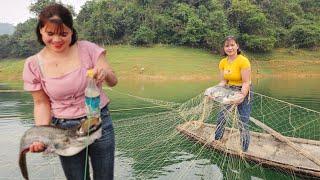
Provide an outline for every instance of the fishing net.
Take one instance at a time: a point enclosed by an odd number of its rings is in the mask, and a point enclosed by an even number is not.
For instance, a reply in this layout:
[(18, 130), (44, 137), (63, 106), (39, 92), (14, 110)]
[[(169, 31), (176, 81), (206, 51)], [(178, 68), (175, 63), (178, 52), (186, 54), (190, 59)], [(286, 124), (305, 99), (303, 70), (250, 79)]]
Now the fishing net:
[[(129, 157), (131, 166), (132, 176), (139, 179), (151, 178), (164, 179), (170, 178), (181, 179), (264, 179), (274, 178), (289, 179), (296, 178), (296, 174), (289, 171), (289, 174), (284, 174), (279, 170), (263, 168), (262, 163), (250, 163), (246, 159), (227, 155), (227, 153), (223, 151), (218, 152), (208, 148), (206, 142), (202, 144), (199, 140), (190, 141), (187, 136), (182, 135), (177, 131), (176, 127), (187, 122), (196, 121), (191, 126), (195, 129), (200, 127), (201, 123), (216, 124), (217, 114), (226, 106), (216, 101), (208, 100), (203, 93), (181, 104), (172, 103), (129, 95), (130, 96), (168, 109), (167, 111), (158, 113), (150, 113), (146, 115), (122, 119), (114, 121), (116, 129), (117, 141), (117, 147), (123, 158)], [(319, 126), (320, 116), (319, 112), (311, 110), (276, 99), (258, 93), (254, 93), (252, 114), (253, 120), (258, 120), (267, 126), (278, 132), (283, 136), (300, 138), (319, 141)], [(236, 133), (239, 128), (238, 119), (236, 108), (231, 108), (226, 111), (226, 117), (228, 120), (226, 126)], [(271, 134), (263, 128), (250, 121), (249, 128), (252, 132)], [(239, 137), (235, 142), (239, 152), (241, 152), (241, 147)], [(314, 158), (320, 158), (319, 153), (310, 152)], [(213, 138), (213, 132), (209, 132), (210, 138)], [(301, 159), (308, 159), (303, 154)], [(234, 136), (232, 132), (228, 136)], [(285, 142), (283, 146), (289, 146)]]
[[(197, 129), (203, 124), (215, 125), (218, 111), (224, 108), (224, 104), (205, 98), (204, 92), (182, 103), (172, 102), (137, 96), (128, 93), (106, 89), (110, 95), (129, 100), (132, 104), (125, 108), (115, 108), (111, 110), (115, 130), (116, 140), (115, 179), (299, 179), (300, 177), (290, 171), (285, 173), (276, 168), (265, 168), (261, 163), (252, 163), (243, 157), (231, 156), (225, 151), (217, 151), (208, 145), (209, 141), (190, 140), (188, 136), (178, 131), (177, 127), (192, 121), (196, 123), (190, 123), (191, 129)], [(308, 109), (254, 92), (253, 105), (251, 116), (282, 135), (289, 138), (297, 138), (320, 141), (320, 112)], [(20, 97), (19, 106), (8, 97), (2, 97), (1, 106), (1, 123), (6, 123), (6, 126), (1, 126), (1, 135), (6, 137), (10, 136), (10, 140), (2, 139), (7, 148), (3, 149), (0, 154), (1, 158), (0, 179), (22, 179), (17, 165), (17, 156), (18, 152), (14, 153), (11, 149), (18, 149), (19, 136), (29, 127), (31, 122), (25, 120), (31, 118), (32, 112), (28, 118), (20, 113), (30, 111), (31, 101), (25, 100), (26, 96), (22, 92), (16, 99)], [(30, 179), (65, 179), (58, 158), (54, 156), (44, 156), (40, 154), (28, 154), (27, 159)], [(233, 139), (238, 131), (238, 123), (236, 108), (228, 109), (226, 116), (227, 120), (226, 127), (231, 129), (225, 136)], [(271, 134), (251, 121), (248, 126), (251, 132)], [(20, 135), (5, 129), (20, 128)], [(241, 153), (240, 139), (236, 139), (235, 144)], [(279, 151), (289, 145), (284, 143), (279, 148)], [(309, 153), (315, 158), (319, 158), (319, 154)], [(213, 131), (209, 131), (208, 137), (213, 138)], [(30, 107), (25, 110), (13, 107)], [(250, 143), (249, 152), (251, 149), (254, 142)], [(264, 148), (258, 151), (264, 152)], [(305, 160), (309, 158), (301, 156)], [(305, 147), (301, 148), (308, 151)]]

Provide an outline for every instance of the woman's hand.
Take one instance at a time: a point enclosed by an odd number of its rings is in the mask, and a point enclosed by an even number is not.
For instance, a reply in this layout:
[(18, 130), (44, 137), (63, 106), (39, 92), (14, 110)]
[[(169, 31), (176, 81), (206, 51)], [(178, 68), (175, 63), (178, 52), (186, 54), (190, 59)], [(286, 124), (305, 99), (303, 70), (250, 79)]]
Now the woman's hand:
[(237, 105), (240, 104), (244, 101), (245, 97), (243, 93), (237, 93), (238, 94), (235, 94), (234, 98), (230, 101), (233, 101), (230, 103), (235, 104)]
[(41, 152), (45, 150), (45, 145), (41, 142), (33, 142), (33, 144), (29, 146), (30, 153), (31, 152)]
[(98, 85), (100, 85), (104, 82), (106, 81), (108, 75), (108, 71), (101, 67), (96, 67), (92, 70), (94, 71), (94, 77), (96, 80)]
[(114, 72), (113, 71), (111, 67), (106, 60), (106, 58), (104, 54), (100, 55), (100, 56), (96, 65), (94, 68), (94, 74), (96, 79), (98, 83), (98, 85), (100, 85), (104, 82), (105, 82), (111, 87), (115, 86), (117, 83), (118, 82)]

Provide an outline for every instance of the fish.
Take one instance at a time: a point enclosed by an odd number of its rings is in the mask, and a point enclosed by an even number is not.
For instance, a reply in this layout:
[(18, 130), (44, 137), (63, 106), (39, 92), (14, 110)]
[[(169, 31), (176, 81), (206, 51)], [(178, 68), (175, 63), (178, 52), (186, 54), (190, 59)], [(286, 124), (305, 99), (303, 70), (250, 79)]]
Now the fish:
[(241, 94), (240, 90), (235, 90), (224, 86), (220, 86), (218, 85), (209, 88), (205, 91), (204, 95), (209, 97), (214, 100), (222, 104), (234, 104), (234, 102), (239, 102), (243, 97)]
[(79, 135), (83, 136), (86, 135), (91, 134), (91, 132), (96, 130), (96, 129), (100, 127), (101, 123), (101, 118), (99, 117), (90, 117), (92, 118), (87, 118), (86, 120), (82, 122), (80, 127), (78, 131)]
[(101, 127), (89, 135), (84, 136), (80, 136), (77, 128), (69, 129), (65, 129), (59, 128), (55, 126), (49, 125), (42, 126), (35, 126), (28, 129), (21, 138), (20, 142), (19, 165), (22, 176), (27, 180), (29, 179), (27, 166), (26, 159), (26, 154), (30, 151), (29, 147), (35, 142), (41, 142), (45, 145), (45, 149), (44, 153), (48, 154), (49, 153), (55, 154), (63, 156), (70, 156), (74, 155), (78, 153), (89, 145), (93, 143), (96, 139), (100, 138), (102, 134), (102, 130)]

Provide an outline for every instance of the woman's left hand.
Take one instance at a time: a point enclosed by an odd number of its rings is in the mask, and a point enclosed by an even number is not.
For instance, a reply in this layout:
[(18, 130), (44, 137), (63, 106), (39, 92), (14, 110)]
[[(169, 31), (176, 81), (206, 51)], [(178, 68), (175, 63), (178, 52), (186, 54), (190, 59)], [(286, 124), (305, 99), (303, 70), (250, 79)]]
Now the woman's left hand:
[(107, 70), (106, 70), (103, 68), (99, 67), (95, 67), (93, 71), (94, 71), (94, 77), (99, 85), (106, 81), (107, 75)]
[(242, 103), (243, 102), (245, 97), (243, 93), (237, 93), (232, 101), (232, 104), (237, 104), (237, 105)]

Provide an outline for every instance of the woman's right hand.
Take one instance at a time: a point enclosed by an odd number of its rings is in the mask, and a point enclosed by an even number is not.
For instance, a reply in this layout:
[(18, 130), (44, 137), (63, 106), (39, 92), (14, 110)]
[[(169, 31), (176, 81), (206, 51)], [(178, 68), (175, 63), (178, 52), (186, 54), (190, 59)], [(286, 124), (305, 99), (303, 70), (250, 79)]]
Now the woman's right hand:
[(41, 152), (45, 150), (45, 145), (41, 142), (32, 142), (34, 143), (30, 145), (29, 148), (30, 152)]

